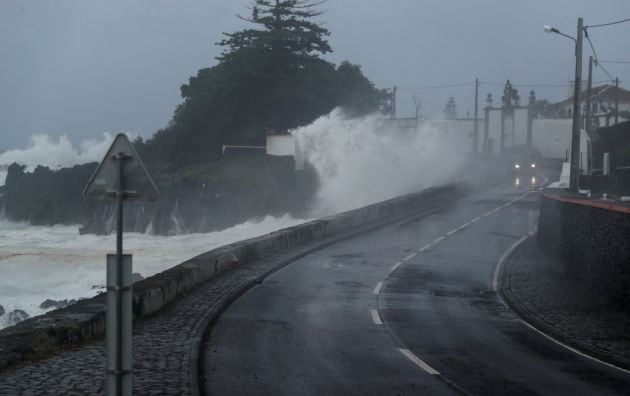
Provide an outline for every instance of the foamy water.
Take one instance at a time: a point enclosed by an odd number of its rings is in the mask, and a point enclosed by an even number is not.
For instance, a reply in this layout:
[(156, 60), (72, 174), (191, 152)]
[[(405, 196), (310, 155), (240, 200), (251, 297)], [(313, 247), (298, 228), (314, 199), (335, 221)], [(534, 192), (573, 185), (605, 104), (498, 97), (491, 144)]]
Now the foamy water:
[[(337, 110), (308, 126), (292, 131), (307, 160), (317, 169), (321, 182), (312, 218), (355, 208), (415, 191), (450, 180), (457, 175), (465, 158), (456, 152), (457, 145), (438, 130), (423, 126), (414, 131), (387, 130), (379, 116), (348, 120)], [(115, 250), (115, 236), (78, 235), (78, 226), (38, 227), (0, 219), (0, 303), (7, 312), (20, 308), (32, 316), (45, 312), (38, 306), (46, 299), (61, 300), (94, 296), (105, 282), (105, 256)], [(200, 234), (188, 234), (165, 237), (134, 233), (125, 233), (124, 246), (126, 252), (133, 254), (133, 271), (147, 277), (169, 268), (199, 254), (220, 246), (295, 225), (307, 221), (293, 218), (287, 215), (279, 218), (267, 217), (259, 221), (250, 221), (219, 232)], [(33, 137), (29, 148), (0, 153), (0, 168), (15, 161), (32, 169), (39, 164), (54, 168), (101, 160), (111, 142), (111, 136), (105, 133), (101, 138), (83, 142), (76, 148), (63, 136), (57, 140), (42, 136)], [(0, 327), (6, 326), (7, 314), (0, 318)], [(5, 180), (0, 173), (0, 185)]]
[[(58, 300), (89, 297), (96, 295), (100, 289), (92, 287), (104, 285), (106, 254), (115, 252), (115, 236), (79, 235), (77, 226), (64, 226), (42, 227), (0, 220), (0, 303), (8, 313), (15, 309), (22, 309), (32, 316), (46, 312), (38, 306), (46, 299)], [(224, 245), (302, 223), (306, 221), (285, 216), (278, 218), (268, 216), (258, 221), (250, 221), (219, 232), (181, 235), (167, 237), (127, 232), (124, 236), (124, 252), (133, 254), (133, 271), (147, 277), (162, 271), (199, 254)], [(7, 314), (0, 318), (0, 326), (4, 328)]]

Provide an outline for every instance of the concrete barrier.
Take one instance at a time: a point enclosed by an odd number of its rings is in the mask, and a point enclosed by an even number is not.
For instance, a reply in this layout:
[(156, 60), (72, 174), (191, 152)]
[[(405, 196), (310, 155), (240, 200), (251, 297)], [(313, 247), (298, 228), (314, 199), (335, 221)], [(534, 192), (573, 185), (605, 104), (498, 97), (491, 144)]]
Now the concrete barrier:
[[(281, 230), (265, 235), (221, 247), (195, 257), (167, 270), (134, 284), (133, 303), (134, 318), (145, 316), (156, 312), (193, 287), (228, 270), (234, 256), (243, 264), (261, 257), (281, 253), (307, 243), (333, 237), (341, 239), (367, 231), (415, 214), (432, 205), (453, 199), (464, 190), (462, 186), (451, 185), (424, 190), (419, 193), (408, 195)], [(26, 359), (40, 359), (51, 355), (63, 348), (92, 339), (103, 338), (105, 331), (105, 295), (102, 294), (41, 316), (32, 318), (0, 331), (0, 370)]]
[(540, 247), (559, 262), (568, 276), (572, 276), (584, 282), (610, 301), (616, 303), (627, 304), (630, 300), (630, 207), (605, 201), (577, 198), (559, 189), (548, 189), (542, 194), (537, 240)]

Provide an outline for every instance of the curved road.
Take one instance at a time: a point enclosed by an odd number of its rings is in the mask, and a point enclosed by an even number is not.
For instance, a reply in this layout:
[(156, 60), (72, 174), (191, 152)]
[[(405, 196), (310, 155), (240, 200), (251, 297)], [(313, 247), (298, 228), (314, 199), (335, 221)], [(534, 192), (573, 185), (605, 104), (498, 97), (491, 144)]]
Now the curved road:
[(242, 296), (221, 317), (205, 343), (202, 353), (204, 376), (202, 384), (206, 394), (281, 395), (310, 394), (359, 395), (542, 394), (593, 395), (622, 394), (630, 389), (630, 375), (626, 374), (570, 352), (533, 331), (503, 304), (493, 289), (497, 264), (504, 251), (537, 226), (539, 193), (522, 179), (519, 185), (507, 185), (465, 197), (445, 209), (420, 219), (396, 224), (326, 248), (299, 260), (274, 274)]

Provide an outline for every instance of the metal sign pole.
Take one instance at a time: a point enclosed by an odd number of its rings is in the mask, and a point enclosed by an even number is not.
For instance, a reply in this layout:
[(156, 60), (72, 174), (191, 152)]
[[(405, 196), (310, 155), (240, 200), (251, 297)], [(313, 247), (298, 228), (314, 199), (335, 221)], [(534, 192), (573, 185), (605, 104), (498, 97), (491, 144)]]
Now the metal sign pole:
[(116, 285), (116, 301), (117, 309), (116, 348), (116, 395), (122, 395), (122, 305), (121, 291), (122, 283), (122, 275), (123, 233), (123, 209), (124, 187), (124, 177), (123, 170), (124, 154), (119, 152), (115, 157), (118, 162), (119, 169), (117, 199), (117, 224), (116, 247), (117, 266)]
[(110, 200), (114, 198), (117, 202), (116, 254), (107, 254), (107, 294), (106, 323), (107, 395), (112, 396), (132, 395), (132, 321), (133, 317), (132, 306), (132, 255), (123, 255), (123, 200), (128, 199), (152, 201), (158, 199), (159, 193), (133, 146), (125, 134), (118, 134), (84, 189), (83, 194), (87, 199)]

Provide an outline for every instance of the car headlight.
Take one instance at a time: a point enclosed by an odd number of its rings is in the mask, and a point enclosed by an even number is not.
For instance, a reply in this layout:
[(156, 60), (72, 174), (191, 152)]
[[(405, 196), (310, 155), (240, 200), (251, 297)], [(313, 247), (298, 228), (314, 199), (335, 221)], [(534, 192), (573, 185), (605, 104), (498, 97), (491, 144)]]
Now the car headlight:
[(531, 168), (536, 168), (536, 164), (534, 163), (532, 163), (531, 166)]
[(519, 169), (520, 167), (520, 165), (518, 164), (516, 164), (514, 165), (515, 169)]

